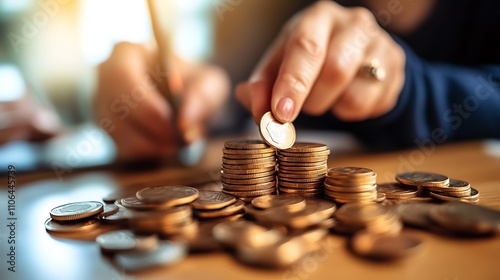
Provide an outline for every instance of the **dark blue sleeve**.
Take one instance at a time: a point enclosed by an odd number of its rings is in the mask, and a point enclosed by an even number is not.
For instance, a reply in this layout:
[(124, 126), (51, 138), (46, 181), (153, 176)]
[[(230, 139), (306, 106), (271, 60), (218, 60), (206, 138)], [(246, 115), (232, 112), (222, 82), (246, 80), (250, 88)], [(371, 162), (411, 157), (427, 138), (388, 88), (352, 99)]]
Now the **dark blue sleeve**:
[(375, 148), (387, 149), (402, 148), (418, 145), (439, 144), (450, 141), (485, 138), (500, 138), (500, 65), (487, 65), (475, 67), (463, 67), (455, 65), (428, 62), (420, 58), (407, 46), (398, 40), (405, 51), (406, 56), (405, 77), (405, 84), (395, 108), (387, 114), (379, 118), (358, 123), (344, 124), (344, 128), (353, 132), (366, 144)]

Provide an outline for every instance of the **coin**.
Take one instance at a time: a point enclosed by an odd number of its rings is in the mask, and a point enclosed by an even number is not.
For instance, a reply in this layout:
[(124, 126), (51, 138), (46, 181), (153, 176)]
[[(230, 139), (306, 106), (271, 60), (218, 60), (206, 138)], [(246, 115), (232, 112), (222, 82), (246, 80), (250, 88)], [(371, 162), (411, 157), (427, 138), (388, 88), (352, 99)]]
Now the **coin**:
[(293, 146), (288, 149), (282, 150), (279, 152), (308, 153), (320, 152), (328, 149), (328, 146), (327, 146), (323, 144), (316, 143), (300, 142), (296, 142)]
[(243, 210), (244, 206), (244, 202), (240, 200), (236, 200), (236, 202), (230, 205), (220, 209), (214, 210), (207, 210), (201, 211), (199, 210), (195, 212), (196, 215), (201, 218), (217, 218), (224, 217), (240, 213)]
[(275, 170), (273, 169), (271, 170), (258, 173), (248, 174), (236, 174), (226, 173), (223, 171), (221, 171), (221, 178), (226, 179), (252, 179), (265, 177), (274, 175), (275, 174)]
[(245, 164), (258, 164), (269, 163), (273, 163), (276, 161), (276, 157), (273, 155), (268, 157), (263, 158), (251, 159), (231, 159), (224, 157), (222, 159), (223, 164), (238, 164), (236, 165)]
[(458, 232), (469, 234), (478, 235), (497, 233), (500, 233), (500, 211), (488, 208), (482, 206), (469, 204), (460, 202), (447, 202), (435, 208), (430, 211), (430, 216), (434, 221), (443, 226)]
[(134, 251), (117, 253), (115, 256), (115, 261), (118, 266), (124, 270), (129, 271), (136, 271), (158, 266), (167, 266), (172, 265), (181, 261), (187, 256), (187, 247), (183, 242), (162, 241), (156, 249), (149, 251)]
[(98, 218), (102, 219), (103, 218), (114, 214), (118, 212), (119, 210), (118, 206), (114, 204), (105, 204), (102, 212), (98, 214)]
[(251, 185), (264, 183), (274, 181), (276, 177), (274, 175), (270, 175), (270, 176), (263, 177), (250, 179), (237, 179), (221, 178), (221, 180), (223, 183), (235, 185)]
[(328, 149), (322, 151), (312, 152), (298, 152), (292, 151), (294, 152), (288, 151), (289, 149), (287, 150), (281, 150), (277, 153), (280, 155), (287, 157), (322, 157), (327, 156), (330, 154), (330, 150)]
[(408, 172), (404, 173), (398, 173), (396, 176), (396, 180), (401, 183), (407, 185), (417, 186), (440, 187), (447, 187), (449, 184), (449, 179), (447, 176), (439, 174), (426, 172)]
[(229, 170), (233, 170), (237, 169), (241, 170), (256, 169), (265, 169), (265, 168), (269, 169), (273, 168), (278, 164), (275, 162), (267, 162), (269, 163), (253, 164), (236, 164), (230, 165), (226, 164), (222, 164), (222, 169), (226, 172)]
[(136, 194), (137, 198), (147, 203), (155, 203), (170, 207), (189, 203), (193, 201), (197, 198), (199, 194), (197, 189), (191, 187), (185, 186), (154, 186), (139, 190)]
[(367, 168), (359, 167), (336, 167), (328, 169), (328, 175), (331, 176), (337, 175), (350, 176), (373, 176), (373, 170)]
[(75, 202), (62, 205), (56, 207), (50, 210), (50, 217), (56, 221), (67, 221), (78, 220), (93, 216), (98, 214), (103, 211), (103, 205), (101, 202), (93, 201), (84, 201), (80, 202)]
[(214, 226), (212, 232), (215, 239), (225, 245), (235, 248), (242, 245), (257, 247), (267, 246), (277, 242), (284, 237), (277, 231), (272, 229), (268, 229), (249, 221), (242, 220), (234, 222), (223, 222)]
[(432, 191), (445, 192), (458, 192), (470, 190), (471, 187), (469, 182), (468, 182), (461, 180), (455, 179), (451, 179), (450, 178), (448, 187), (445, 188), (441, 187), (428, 187), (426, 188)]
[(241, 149), (261, 149), (270, 148), (267, 144), (260, 140), (229, 140), (231, 141), (226, 141), (224, 145), (225, 148), (236, 149), (240, 150)]
[(276, 207), (283, 207), (292, 212), (297, 211), (303, 209), (306, 205), (306, 200), (302, 197), (298, 195), (266, 195), (268, 196), (263, 196), (253, 199), (251, 203), (255, 207), (261, 209), (266, 209)]
[(420, 239), (405, 233), (403, 233), (396, 235), (377, 234), (366, 231), (358, 231), (353, 237), (351, 241), (351, 249), (359, 255), (372, 258), (391, 259), (403, 257), (415, 252), (420, 246), (422, 242)]
[(268, 148), (258, 149), (230, 149), (224, 148), (223, 150), (223, 154), (225, 155), (229, 154), (244, 155), (251, 155), (249, 156), (256, 154), (266, 154), (270, 153), (274, 154), (275, 150), (271, 147), (266, 147)]
[(386, 183), (382, 183), (377, 185), (377, 191), (385, 194), (386, 198), (393, 199), (401, 199), (410, 198), (416, 196), (418, 192), (418, 188), (414, 186), (403, 185), (403, 184), (396, 182), (390, 182)]
[(444, 192), (440, 193), (430, 191), (428, 195), (439, 200), (444, 201), (448, 201), (452, 202), (455, 201), (473, 203), (477, 202), (479, 199), (479, 193), (476, 189), (472, 188), (470, 190), (470, 194), (466, 196), (462, 196), (458, 197), (454, 196), (449, 193)]
[(245, 154), (226, 153), (224, 153), (224, 157), (228, 159), (254, 159), (267, 158), (273, 156), (275, 156), (275, 152), (273, 151), (274, 152), (263, 153)]
[(274, 117), (271, 112), (267, 112), (262, 116), (259, 127), (260, 133), (264, 141), (271, 146), (280, 149), (288, 149), (294, 145), (296, 136), (294, 127), (292, 123), (281, 123), (277, 121)]
[(248, 197), (254, 197), (259, 196), (272, 194), (276, 192), (276, 188), (275, 187), (271, 187), (271, 188), (259, 190), (245, 191), (235, 191), (224, 188), (222, 191), (226, 193), (231, 194), (241, 199), (241, 198)]
[(404, 204), (398, 205), (396, 209), (402, 220), (405, 224), (421, 228), (432, 230), (437, 227), (429, 215), (432, 210), (440, 205), (428, 203), (408, 203)]
[(328, 160), (328, 156), (321, 156), (301, 157), (293, 157), (283, 156), (280, 154), (278, 154), (278, 161), (283, 162), (303, 163), (308, 163), (325, 162)]
[(96, 229), (100, 222), (96, 219), (87, 219), (83, 220), (71, 221), (60, 222), (51, 218), (50, 218), (45, 221), (45, 227), (48, 232), (66, 233), (87, 232)]
[(307, 248), (308, 245), (304, 239), (300, 237), (292, 237), (290, 238), (284, 238), (277, 243), (266, 246), (255, 246), (255, 247), (243, 245), (239, 246), (236, 251), (236, 255), (239, 260), (245, 263), (253, 266), (274, 267), (289, 267), (301, 260), (308, 253)]
[(208, 210), (219, 209), (229, 205), (236, 202), (236, 198), (232, 195), (228, 194), (218, 191), (200, 191), (199, 196), (196, 200), (191, 203), (191, 205), (194, 209), (203, 210)]
[(154, 249), (158, 246), (159, 242), (157, 236), (153, 234), (147, 235), (135, 235), (132, 231), (128, 230), (118, 230), (101, 234), (96, 238), (96, 242), (105, 253), (111, 253), (121, 251), (141, 250), (145, 251)]
[(259, 167), (255, 168), (251, 168), (233, 169), (232, 166), (222, 166), (222, 168), (221, 172), (225, 174), (246, 175), (251, 174), (255, 174), (271, 172), (275, 172), (275, 166), (277, 165), (271, 165), (273, 166), (263, 167), (264, 168)]
[(275, 180), (267, 182), (258, 184), (246, 185), (240, 185), (232, 184), (222, 183), (223, 187), (223, 190), (230, 191), (252, 191), (267, 190), (271, 188), (275, 188), (276, 184)]
[(345, 223), (350, 224), (366, 224), (377, 219), (391, 213), (389, 208), (379, 204), (369, 204), (353, 203), (351, 204), (345, 204), (337, 210), (335, 214), (336, 218)]

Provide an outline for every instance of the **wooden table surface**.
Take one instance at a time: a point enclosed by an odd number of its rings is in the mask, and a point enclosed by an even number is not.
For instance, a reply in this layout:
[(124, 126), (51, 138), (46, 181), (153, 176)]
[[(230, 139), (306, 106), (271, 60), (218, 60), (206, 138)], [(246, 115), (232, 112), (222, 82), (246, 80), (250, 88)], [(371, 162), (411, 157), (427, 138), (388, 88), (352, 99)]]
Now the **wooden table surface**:
[[(500, 279), (500, 237), (484, 238), (462, 238), (441, 236), (414, 229), (408, 230), (425, 240), (421, 250), (407, 258), (392, 262), (376, 262), (357, 257), (347, 250), (345, 237), (330, 235), (323, 241), (319, 251), (289, 269), (269, 270), (253, 268), (240, 263), (226, 252), (191, 255), (180, 263), (170, 267), (160, 267), (145, 271), (131, 273), (122, 271), (103, 256), (90, 235), (83, 239), (55, 237), (45, 231), (44, 222), (49, 216), (49, 209), (64, 203), (85, 200), (97, 200), (114, 191), (133, 191), (150, 184), (192, 184), (209, 181), (217, 182), (221, 160), (223, 140), (214, 140), (209, 145), (208, 151), (203, 161), (199, 166), (192, 168), (170, 166), (121, 169), (109, 167), (83, 171), (69, 170), (59, 178), (52, 172), (35, 172), (27, 174), (16, 174), (15, 223), (15, 273), (8, 270), (9, 237), (11, 233), (7, 226), (7, 175), (1, 176), (0, 279), (295, 279), (439, 279), (443, 280), (482, 279)], [(419, 170), (445, 174), (450, 177), (469, 181), (473, 187), (479, 190), (481, 197), (480, 204), (500, 210), (500, 141), (483, 141), (450, 144), (436, 147), (432, 145), (424, 148), (386, 153), (337, 153), (333, 146), (328, 166), (358, 166), (371, 168), (378, 173), (378, 182), (392, 181), (396, 172)]]

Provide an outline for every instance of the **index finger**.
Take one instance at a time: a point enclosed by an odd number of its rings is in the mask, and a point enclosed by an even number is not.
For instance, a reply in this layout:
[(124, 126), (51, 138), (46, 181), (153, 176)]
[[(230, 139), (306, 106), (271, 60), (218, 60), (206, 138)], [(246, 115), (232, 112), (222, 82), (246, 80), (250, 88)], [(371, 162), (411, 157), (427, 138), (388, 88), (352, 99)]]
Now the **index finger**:
[(271, 108), (276, 119), (282, 122), (292, 122), (298, 115), (322, 68), (326, 57), (329, 41), (334, 25), (334, 20), (329, 13), (325, 12), (325, 7), (331, 10), (332, 5), (318, 4), (312, 8), (304, 12), (302, 16), (295, 24), (289, 35), (286, 45), (279, 72), (274, 85), (271, 101)]

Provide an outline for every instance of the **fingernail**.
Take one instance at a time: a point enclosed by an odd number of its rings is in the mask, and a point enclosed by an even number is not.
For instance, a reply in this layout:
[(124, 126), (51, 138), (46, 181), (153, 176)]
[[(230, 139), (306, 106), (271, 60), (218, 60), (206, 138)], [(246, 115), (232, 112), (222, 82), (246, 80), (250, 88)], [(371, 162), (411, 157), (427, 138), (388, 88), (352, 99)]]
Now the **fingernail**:
[(276, 117), (279, 121), (284, 122), (291, 122), (292, 120), (293, 113), (294, 109), (294, 102), (291, 98), (287, 97), (283, 97), (278, 103), (276, 109), (276, 113), (277, 113)]

